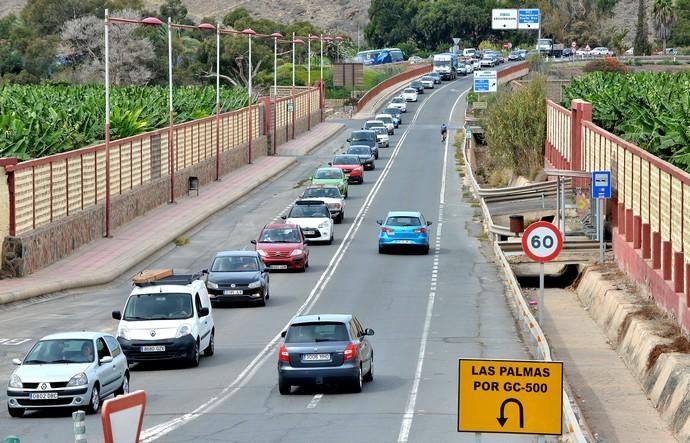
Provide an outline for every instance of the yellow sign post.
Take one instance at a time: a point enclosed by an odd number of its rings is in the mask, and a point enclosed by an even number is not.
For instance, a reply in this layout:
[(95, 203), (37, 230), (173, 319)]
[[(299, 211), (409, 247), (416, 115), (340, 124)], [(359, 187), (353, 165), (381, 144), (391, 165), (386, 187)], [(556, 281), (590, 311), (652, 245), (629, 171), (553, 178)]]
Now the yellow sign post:
[(563, 381), (563, 362), (507, 360), (459, 359), (458, 406), (458, 432), (473, 432), (557, 435), (562, 435)]

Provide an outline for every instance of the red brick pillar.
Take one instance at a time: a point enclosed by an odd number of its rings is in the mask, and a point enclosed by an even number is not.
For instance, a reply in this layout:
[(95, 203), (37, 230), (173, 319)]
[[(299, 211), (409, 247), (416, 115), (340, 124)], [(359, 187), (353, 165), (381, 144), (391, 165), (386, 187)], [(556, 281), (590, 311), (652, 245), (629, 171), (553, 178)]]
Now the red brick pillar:
[(684, 254), (681, 252), (673, 252), (673, 266), (674, 270), (673, 274), (674, 291), (681, 294), (684, 290)]
[(611, 223), (612, 227), (617, 227), (618, 225), (618, 200), (616, 196), (612, 196), (611, 201)]
[(642, 255), (644, 259), (649, 259), (651, 256), (651, 229), (650, 224), (646, 223), (642, 223), (642, 245), (641, 247), (642, 251)]
[(641, 217), (637, 215), (633, 215), (633, 240), (632, 238), (633, 244), (634, 249), (640, 249), (642, 241), (642, 224)]
[(655, 270), (661, 268), (661, 236), (660, 232), (652, 232), (652, 266)]
[(626, 242), (632, 242), (634, 233), (633, 228), (634, 221), (633, 216), (633, 209), (625, 209), (625, 222), (626, 220), (625, 229), (625, 238)]
[(623, 203), (618, 203), (617, 208), (616, 207), (618, 214), (618, 226), (619, 234), (624, 235), (626, 232), (627, 226), (626, 219), (626, 215), (625, 204)]
[[(571, 130), (570, 139), (571, 143), (570, 170), (583, 171), (583, 153), (582, 124), (583, 122), (592, 120), (592, 104), (580, 99), (576, 99), (571, 102)], [(588, 180), (581, 178), (575, 178), (573, 181), (575, 186), (582, 186), (586, 184)]]
[(686, 286), (685, 290), (686, 302), (686, 306), (690, 306), (690, 263), (686, 263), (685, 266), (685, 280)]
[(672, 246), (670, 241), (662, 241), (662, 273), (664, 280), (672, 280)]

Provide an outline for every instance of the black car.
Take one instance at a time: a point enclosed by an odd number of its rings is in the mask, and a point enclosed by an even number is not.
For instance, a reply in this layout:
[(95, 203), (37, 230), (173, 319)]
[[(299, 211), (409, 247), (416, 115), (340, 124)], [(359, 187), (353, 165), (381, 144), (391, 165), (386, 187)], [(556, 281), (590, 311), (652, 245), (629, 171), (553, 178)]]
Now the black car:
[(350, 137), (346, 140), (352, 145), (364, 145), (369, 146), (372, 150), (376, 159), (379, 154), (377, 146), (377, 139), (376, 132), (372, 130), (358, 130), (352, 132)]
[(398, 125), (403, 123), (401, 109), (389, 107), (380, 112), (383, 114), (389, 114), (393, 116), (398, 119)]
[(409, 87), (412, 88), (416, 89), (418, 94), (423, 94), (424, 92), (424, 86), (421, 81), (415, 80), (410, 83)]
[(294, 317), (286, 330), (281, 333), (283, 339), (278, 352), (278, 387), (281, 395), (290, 395), (293, 385), (316, 385), (336, 383), (346, 384), (353, 392), (361, 392), (365, 381), (374, 381), (374, 351), (368, 337), (373, 336), (375, 331), (368, 328), (364, 328), (356, 317), (350, 314), (320, 314)]
[(434, 78), (434, 82), (435, 84), (439, 84), (442, 83), (442, 79), (440, 73), (436, 72), (432, 72), (427, 75)]
[(375, 157), (370, 147), (362, 145), (352, 145), (347, 150), (346, 154), (357, 155), (365, 169), (371, 170), (375, 170)]
[(256, 303), (263, 307), (270, 296), (268, 271), (259, 255), (256, 251), (249, 251), (240, 250), (236, 251), (225, 251), (217, 253), (208, 272), (206, 284), (211, 302), (215, 304), (225, 302), (247, 302)]

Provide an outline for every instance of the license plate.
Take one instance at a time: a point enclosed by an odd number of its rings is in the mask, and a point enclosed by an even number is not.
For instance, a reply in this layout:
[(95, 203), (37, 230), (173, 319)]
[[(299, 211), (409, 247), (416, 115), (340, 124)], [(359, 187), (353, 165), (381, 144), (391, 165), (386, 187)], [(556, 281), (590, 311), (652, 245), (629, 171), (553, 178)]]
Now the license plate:
[(303, 359), (305, 361), (330, 361), (332, 356), (328, 353), (321, 353), (319, 354), (304, 354)]
[(273, 269), (287, 269), (287, 265), (271, 265), (270, 268)]
[(58, 393), (56, 392), (38, 392), (34, 393), (30, 393), (28, 397), (32, 400), (46, 400), (57, 399), (58, 397)]
[(403, 244), (411, 244), (414, 243), (410, 240), (396, 240), (396, 243)]
[(315, 231), (313, 230), (305, 230), (304, 233), (306, 235), (311, 235), (315, 234)]
[(224, 290), (223, 293), (225, 295), (241, 295), (243, 294), (243, 290)]
[(150, 345), (148, 346), (141, 346), (140, 349), (141, 352), (164, 352), (167, 348), (163, 345)]

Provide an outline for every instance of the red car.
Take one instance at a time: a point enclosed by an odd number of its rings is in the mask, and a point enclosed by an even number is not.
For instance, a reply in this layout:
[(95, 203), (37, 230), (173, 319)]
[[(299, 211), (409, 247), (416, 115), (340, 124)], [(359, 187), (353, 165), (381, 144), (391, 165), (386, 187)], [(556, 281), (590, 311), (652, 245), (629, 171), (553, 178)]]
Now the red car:
[(302, 232), (298, 225), (292, 224), (271, 223), (264, 226), (257, 240), (252, 240), (251, 243), (256, 245), (256, 251), (261, 257), (265, 265), (272, 270), (287, 269), (298, 269), (304, 273), (309, 265), (309, 250)]
[(345, 174), (348, 178), (348, 182), (355, 182), (361, 184), (363, 183), (363, 172), (364, 168), (360, 160), (358, 155), (350, 154), (341, 154), (335, 156), (332, 162), (328, 165), (337, 168), (342, 169)]

